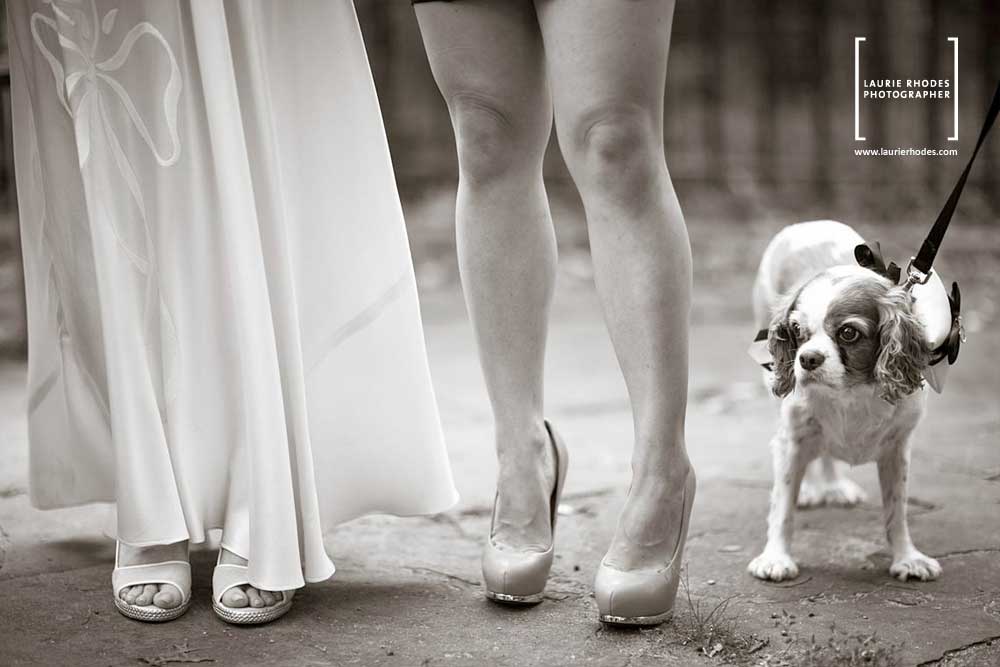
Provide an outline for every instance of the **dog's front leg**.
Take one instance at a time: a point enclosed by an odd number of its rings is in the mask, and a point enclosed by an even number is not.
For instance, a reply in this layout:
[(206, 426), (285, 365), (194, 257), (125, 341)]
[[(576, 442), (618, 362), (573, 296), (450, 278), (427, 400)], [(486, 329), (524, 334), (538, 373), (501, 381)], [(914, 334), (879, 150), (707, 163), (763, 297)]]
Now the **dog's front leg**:
[(767, 541), (763, 552), (749, 564), (748, 571), (757, 578), (776, 581), (798, 577), (798, 568), (791, 555), (790, 551), (793, 528), (793, 516), (799, 488), (807, 465), (815, 454), (782, 428), (772, 441), (773, 467), (774, 480), (772, 489), (768, 522)]
[(903, 581), (912, 578), (924, 581), (934, 580), (940, 576), (942, 569), (938, 561), (920, 552), (912, 543), (908, 528), (907, 517), (907, 482), (909, 462), (909, 448), (907, 439), (903, 438), (900, 442), (886, 451), (878, 461), (878, 472), (882, 495), (885, 526), (887, 538), (892, 551), (891, 575)]

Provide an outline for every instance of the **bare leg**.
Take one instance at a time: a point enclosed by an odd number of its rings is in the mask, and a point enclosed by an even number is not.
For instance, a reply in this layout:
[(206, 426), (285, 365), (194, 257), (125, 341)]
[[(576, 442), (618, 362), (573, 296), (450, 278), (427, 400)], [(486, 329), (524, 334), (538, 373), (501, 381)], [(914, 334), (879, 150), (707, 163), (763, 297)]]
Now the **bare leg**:
[(878, 462), (878, 471), (882, 494), (886, 534), (892, 553), (891, 575), (903, 581), (912, 578), (924, 581), (937, 579), (943, 570), (936, 560), (920, 552), (913, 544), (909, 533), (906, 512), (909, 457), (908, 445), (904, 440), (884, 455)]
[(666, 168), (663, 144), (663, 99), (674, 1), (610, 2), (603, 0), (536, 0), (551, 82), (560, 145), (585, 206), (598, 289), (606, 320), (632, 402), (635, 432), (632, 485), (605, 562), (621, 570), (662, 567), (671, 558), (681, 524), (683, 484), (690, 470), (684, 438), (688, 369), (688, 336), (691, 293), (691, 258), (686, 226)]
[(417, 5), (417, 16), (434, 76), (447, 103), (456, 135), (460, 172), (456, 219), (460, 271), (493, 411), (499, 466), (495, 543), (521, 548), (546, 549), (552, 540), (548, 505), (555, 477), (554, 458), (543, 422), (543, 371), (548, 313), (555, 280), (556, 253), (555, 238), (542, 179), (542, 161), (553, 121), (545, 75), (542, 42), (532, 4), (507, 0), (466, 0), (460, 3), (430, 3)]
[(783, 432), (779, 432), (772, 441), (773, 469), (774, 478), (768, 520), (767, 541), (763, 552), (749, 564), (748, 571), (757, 578), (776, 581), (796, 578), (800, 572), (791, 555), (791, 544), (793, 529), (793, 516), (798, 491), (807, 465), (814, 455), (792, 440)]
[(863, 489), (856, 483), (847, 477), (838, 469), (836, 461), (832, 457), (822, 456), (809, 464), (798, 497), (798, 508), (809, 508), (827, 505), (845, 507), (851, 507), (865, 501), (867, 496)]

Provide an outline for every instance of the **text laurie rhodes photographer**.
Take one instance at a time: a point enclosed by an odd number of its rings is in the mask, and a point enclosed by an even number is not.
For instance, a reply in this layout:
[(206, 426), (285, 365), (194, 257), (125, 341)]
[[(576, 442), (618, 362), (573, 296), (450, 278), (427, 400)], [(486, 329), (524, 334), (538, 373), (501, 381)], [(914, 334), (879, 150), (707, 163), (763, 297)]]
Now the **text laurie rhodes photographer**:
[(947, 79), (934, 80), (930, 79), (865, 79), (863, 97), (874, 99), (951, 99), (951, 81)]

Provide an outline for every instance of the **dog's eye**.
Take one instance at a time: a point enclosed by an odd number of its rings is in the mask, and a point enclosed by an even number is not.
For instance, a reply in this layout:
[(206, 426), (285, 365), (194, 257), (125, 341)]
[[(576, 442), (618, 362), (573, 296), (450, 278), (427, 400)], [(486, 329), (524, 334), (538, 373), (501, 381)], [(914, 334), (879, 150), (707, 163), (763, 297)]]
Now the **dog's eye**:
[(793, 340), (796, 341), (801, 340), (802, 334), (800, 325), (796, 322), (791, 322), (789, 327)]
[(858, 329), (850, 325), (846, 325), (839, 328), (838, 335), (839, 340), (845, 343), (852, 343), (857, 341), (861, 335)]

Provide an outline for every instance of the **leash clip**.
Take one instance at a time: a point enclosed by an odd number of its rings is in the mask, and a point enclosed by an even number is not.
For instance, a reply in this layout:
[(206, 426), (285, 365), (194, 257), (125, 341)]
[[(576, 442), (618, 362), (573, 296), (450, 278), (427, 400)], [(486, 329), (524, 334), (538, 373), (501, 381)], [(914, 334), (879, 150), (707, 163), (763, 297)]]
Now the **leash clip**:
[(926, 273), (916, 268), (914, 264), (916, 257), (911, 257), (906, 268), (907, 279), (903, 287), (907, 290), (916, 285), (922, 285), (927, 283), (930, 277), (930, 272)]

